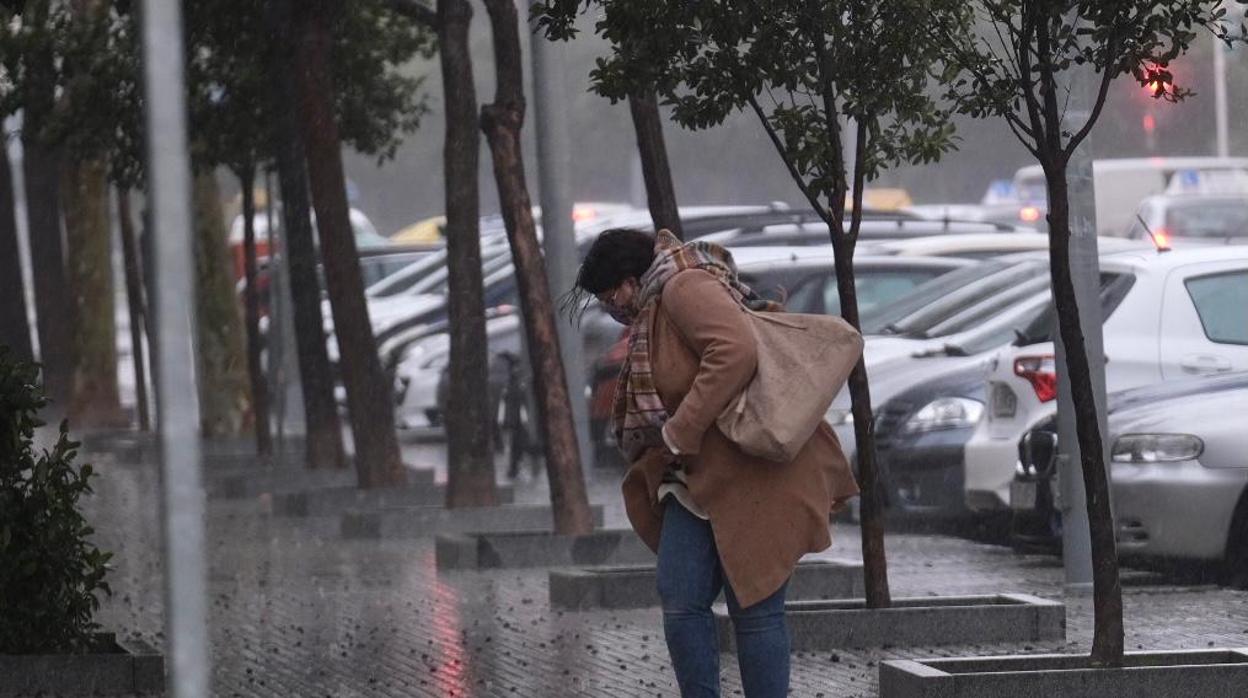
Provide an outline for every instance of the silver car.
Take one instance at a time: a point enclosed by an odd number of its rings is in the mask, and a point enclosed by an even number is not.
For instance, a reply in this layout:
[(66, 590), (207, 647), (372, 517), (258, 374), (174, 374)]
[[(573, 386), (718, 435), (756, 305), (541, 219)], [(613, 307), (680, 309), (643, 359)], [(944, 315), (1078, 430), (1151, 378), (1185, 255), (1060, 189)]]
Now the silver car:
[(1109, 420), (1113, 503), (1119, 551), (1124, 555), (1225, 561), (1236, 586), (1248, 585), (1248, 429), (1248, 373), (1242, 373), (1201, 380), (1208, 388), (1166, 399), (1142, 401), (1116, 409)]

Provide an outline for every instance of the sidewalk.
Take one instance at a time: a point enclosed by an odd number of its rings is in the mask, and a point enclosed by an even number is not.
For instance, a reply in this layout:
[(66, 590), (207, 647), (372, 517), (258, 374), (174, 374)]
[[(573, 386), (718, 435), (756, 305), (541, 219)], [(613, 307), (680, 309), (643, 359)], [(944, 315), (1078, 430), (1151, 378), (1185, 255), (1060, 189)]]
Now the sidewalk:
[[(256, 506), (210, 503), (208, 521), (209, 583), (214, 696), (334, 697), (369, 696), (537, 696), (678, 696), (662, 636), (660, 611), (552, 612), (547, 602), (546, 570), (436, 573), (432, 540), (367, 542), (319, 539), (307, 533), (298, 520), (265, 517)], [(163, 643), (158, 479), (154, 468), (122, 464), (92, 453), (100, 475), (90, 509), (103, 547), (116, 552), (112, 596), (99, 617), (107, 627)], [(1023, 591), (1051, 598), (1062, 597), (1062, 569), (1057, 559), (939, 535), (901, 533), (887, 536), (893, 596)], [(1154, 573), (1125, 571), (1127, 648), (1173, 649), (1248, 645), (1248, 593), (1207, 586), (1185, 585)], [(793, 696), (875, 696), (879, 661), (891, 658), (1051, 651), (1084, 652), (1093, 632), (1090, 598), (1068, 598), (1068, 643), (1020, 647), (1015, 645), (927, 649), (850, 650), (794, 656)], [(591, 500), (605, 505), (608, 527), (626, 526), (618, 499), (618, 470), (590, 472)], [(837, 525), (830, 557), (854, 558), (861, 554), (856, 526)], [(517, 502), (545, 503), (543, 478), (517, 484)], [(735, 657), (721, 656), (725, 695), (741, 695)], [(436, 447), (422, 447), (417, 456), (436, 458)]]

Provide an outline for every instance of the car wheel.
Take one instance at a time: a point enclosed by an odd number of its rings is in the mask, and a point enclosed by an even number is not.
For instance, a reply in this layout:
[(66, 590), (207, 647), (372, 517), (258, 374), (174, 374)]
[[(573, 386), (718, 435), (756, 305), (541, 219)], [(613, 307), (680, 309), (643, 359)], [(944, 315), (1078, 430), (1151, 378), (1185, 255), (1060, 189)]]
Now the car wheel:
[(1226, 585), (1236, 589), (1248, 590), (1248, 489), (1241, 497), (1232, 520), (1226, 552), (1224, 581)]

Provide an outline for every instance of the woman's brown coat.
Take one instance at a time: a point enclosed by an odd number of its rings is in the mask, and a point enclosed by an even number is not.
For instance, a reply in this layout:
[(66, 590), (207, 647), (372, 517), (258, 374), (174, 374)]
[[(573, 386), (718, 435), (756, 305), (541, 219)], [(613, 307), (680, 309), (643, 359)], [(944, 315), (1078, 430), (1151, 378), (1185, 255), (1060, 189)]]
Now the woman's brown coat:
[[(650, 330), (651, 365), (656, 389), (672, 416), (666, 430), (685, 468), (691, 497), (709, 516), (725, 575), (743, 608), (769, 597), (789, 578), (802, 555), (830, 547), (829, 514), (859, 492), (850, 468), (832, 428), (823, 423), (793, 463), (780, 464), (744, 454), (715, 427), (716, 419), (749, 382), (755, 371), (758, 350), (747, 316), (720, 281), (705, 271), (692, 269), (677, 273), (664, 287)], [(647, 545), (657, 552), (663, 514), (655, 495), (668, 461), (662, 449), (650, 449), (630, 466), (622, 485), (626, 509), (633, 527)]]

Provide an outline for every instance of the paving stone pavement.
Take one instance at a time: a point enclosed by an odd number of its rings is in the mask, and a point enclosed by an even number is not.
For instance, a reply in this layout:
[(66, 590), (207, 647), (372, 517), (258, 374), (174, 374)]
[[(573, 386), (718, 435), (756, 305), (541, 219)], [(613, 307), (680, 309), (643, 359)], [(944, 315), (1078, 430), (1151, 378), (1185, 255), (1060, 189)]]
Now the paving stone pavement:
[[(623, 697), (678, 696), (663, 640), (659, 610), (552, 612), (547, 602), (546, 570), (460, 571), (440, 574), (435, 570), (433, 539), (402, 541), (344, 541), (311, 533), (314, 522), (264, 516), (262, 502), (211, 502), (207, 518), (213, 695), (259, 697), (450, 696)], [(103, 547), (115, 551), (112, 598), (106, 600), (99, 618), (108, 629), (163, 644), (161, 545), (157, 475), (153, 467), (120, 463), (104, 454), (91, 456), (101, 474), (89, 509)], [(1057, 559), (944, 535), (896, 533), (886, 539), (894, 596), (1015, 591), (1062, 599), (1062, 569)], [(1154, 574), (1128, 571), (1126, 590), (1127, 648), (1169, 649), (1248, 645), (1248, 593), (1189, 583)], [(792, 696), (875, 696), (879, 661), (896, 658), (1053, 651), (1082, 652), (1091, 644), (1091, 599), (1070, 597), (1067, 643), (900, 649), (854, 649), (794, 655)], [(626, 526), (618, 495), (619, 471), (601, 470), (590, 474), (591, 501), (605, 505), (607, 526)], [(837, 524), (829, 557), (853, 558), (860, 554), (857, 527)], [(547, 495), (541, 477), (517, 483), (517, 502), (542, 502)], [(735, 658), (722, 655), (724, 695), (742, 695)], [(414, 457), (437, 458), (437, 448), (426, 447)]]

